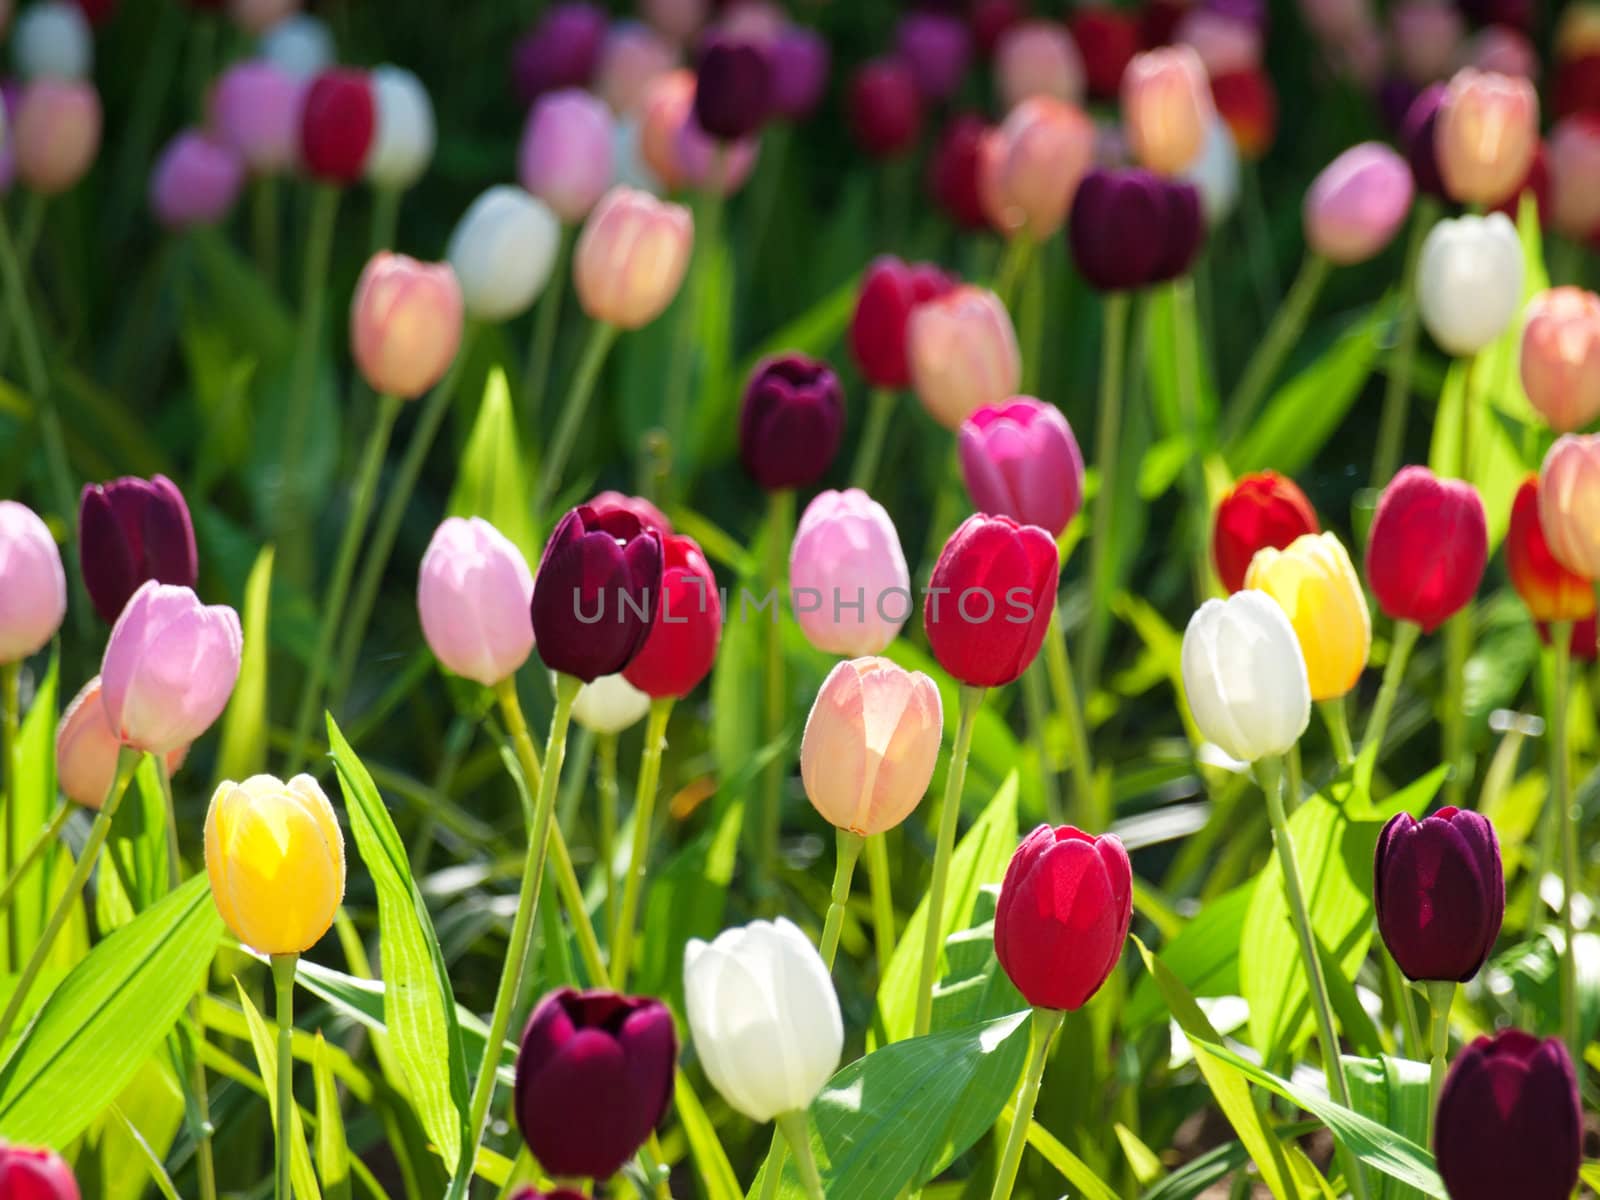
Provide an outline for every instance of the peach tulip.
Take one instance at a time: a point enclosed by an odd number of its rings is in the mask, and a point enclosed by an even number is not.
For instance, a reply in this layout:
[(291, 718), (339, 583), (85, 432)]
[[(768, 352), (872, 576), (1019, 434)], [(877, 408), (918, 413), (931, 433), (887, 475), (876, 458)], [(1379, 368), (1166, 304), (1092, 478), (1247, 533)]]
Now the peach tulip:
[(1521, 377), (1527, 397), (1551, 428), (1562, 434), (1581, 428), (1600, 416), (1600, 297), (1576, 287), (1559, 287), (1540, 293), (1528, 304), (1521, 346)]

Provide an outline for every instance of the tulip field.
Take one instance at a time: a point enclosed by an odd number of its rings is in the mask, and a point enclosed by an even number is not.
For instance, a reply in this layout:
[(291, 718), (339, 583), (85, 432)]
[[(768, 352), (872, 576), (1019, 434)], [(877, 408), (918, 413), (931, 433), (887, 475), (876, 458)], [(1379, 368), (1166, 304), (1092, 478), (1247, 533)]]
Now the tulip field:
[(1600, 1196), (1600, 63), (1600, 4), (1587, 0), (473, 0), (0, 0), (0, 1200), (1565, 1200)]

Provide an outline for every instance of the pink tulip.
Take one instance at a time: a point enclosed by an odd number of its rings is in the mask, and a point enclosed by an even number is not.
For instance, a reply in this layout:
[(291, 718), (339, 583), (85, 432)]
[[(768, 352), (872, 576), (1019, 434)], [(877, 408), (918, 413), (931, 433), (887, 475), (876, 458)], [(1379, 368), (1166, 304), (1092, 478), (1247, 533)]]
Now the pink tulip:
[(1538, 98), (1528, 80), (1466, 68), (1452, 78), (1439, 111), (1435, 135), (1435, 149), (1442, 178), (1451, 196), (1461, 203), (1493, 205), (1500, 203), (1524, 182), (1538, 146)]
[(160, 584), (152, 580), (141, 585), (126, 605), (111, 633), (101, 666), (102, 701), (108, 721), (124, 745), (163, 755), (193, 742), (213, 724), (227, 704), (240, 670), (242, 635), (238, 616), (230, 606), (203, 606), (190, 588)]
[(896, 530), (885, 509), (859, 488), (822, 492), (808, 505), (798, 525), (790, 554), (791, 603), (798, 623), (810, 643), (826, 653), (851, 656), (880, 653), (895, 639), (913, 607), (908, 569)]
[(1121, 92), (1123, 127), (1134, 156), (1147, 168), (1165, 175), (1178, 175), (1194, 163), (1203, 148), (1215, 111), (1204, 66), (1196, 53), (1187, 46), (1171, 46), (1136, 55), (1123, 74)]
[(1453, 68), (1464, 34), (1464, 23), (1459, 10), (1452, 0), (1402, 0), (1390, 13), (1389, 19), (1394, 49), (1401, 71), (1409, 81), (1420, 86), (1445, 78)]
[(155, 165), (150, 182), (150, 204), (160, 223), (168, 229), (217, 224), (227, 216), (238, 196), (244, 181), (244, 163), (233, 149), (196, 130), (186, 130), (169, 142)]
[(1013, 25), (1002, 34), (995, 50), (994, 71), (1003, 107), (1008, 110), (1032, 96), (1048, 96), (1066, 103), (1082, 103), (1086, 84), (1085, 67), (1079, 49), (1065, 26), (1053, 21), (1029, 20)]
[(438, 661), (453, 673), (491, 687), (512, 676), (526, 662), (535, 645), (531, 614), (533, 578), (521, 551), (488, 522), (480, 518), (449, 517), (438, 527), (421, 561), (418, 585), (418, 611), (425, 639)]
[(680, 44), (688, 41), (708, 20), (712, 7), (711, 0), (642, 0), (641, 10), (646, 19), (669, 39)]
[(618, 118), (641, 111), (650, 84), (678, 66), (678, 53), (672, 45), (648, 26), (637, 22), (623, 21), (611, 24), (603, 44), (594, 89)]
[(1540, 63), (1538, 52), (1527, 36), (1520, 31), (1496, 24), (1480, 29), (1464, 46), (1463, 59), (1466, 64), (1479, 70), (1532, 81), (1538, 78)]
[(1600, 579), (1600, 435), (1566, 434), (1559, 438), (1544, 457), (1538, 482), (1539, 523), (1554, 558), (1569, 570), (1589, 580)]
[(89, 169), (99, 149), (103, 114), (98, 93), (91, 83), (41, 78), (28, 84), (22, 93), (13, 131), (18, 176), (28, 188), (46, 195), (56, 195), (73, 188)]
[(748, 138), (729, 143), (718, 143), (696, 123), (693, 110), (696, 82), (694, 73), (682, 68), (659, 77), (647, 90), (644, 101), (640, 139), (642, 158), (665, 189), (716, 190), (725, 196), (738, 190), (753, 169), (756, 153), (756, 140)]
[(1009, 314), (994, 292), (973, 286), (962, 286), (914, 308), (907, 324), (907, 349), (915, 389), (925, 408), (939, 423), (952, 430), (983, 405), (1000, 402), (1017, 392), (1022, 367), (1015, 332)]
[(1027, 396), (1017, 396), (1003, 403), (982, 407), (961, 425), (958, 446), (964, 480), (976, 509), (985, 514), (1010, 517), (1019, 523), (1039, 526), (1058, 538), (1082, 506), (1085, 463), (1071, 427), (1058, 408)]
[(227, 68), (218, 79), (209, 98), (209, 123), (217, 138), (234, 149), (255, 174), (267, 174), (291, 171), (299, 155), (301, 106), (305, 85), (269, 61), (242, 61)]
[(1537, 294), (1527, 306), (1520, 353), (1521, 378), (1529, 401), (1554, 431), (1565, 434), (1584, 427), (1600, 415), (1600, 297), (1576, 287), (1559, 287)]
[(582, 89), (565, 89), (541, 95), (530, 111), (519, 149), (517, 177), (527, 191), (546, 202), (565, 223), (581, 222), (612, 182), (613, 170), (611, 116), (603, 102)]
[(53, 638), (64, 617), (67, 597), (65, 576), (59, 550), (47, 526), (31, 509), (16, 501), (0, 500), (0, 663), (14, 663), (30, 657)]
[(687, 269), (693, 242), (693, 220), (688, 210), (676, 204), (665, 203), (644, 192), (620, 186), (609, 191), (586, 221), (574, 252), (574, 284), (582, 307), (592, 319), (635, 330), (655, 319), (676, 295)]
[(1237, 72), (1259, 71), (1262, 57), (1262, 37), (1259, 25), (1232, 14), (1201, 7), (1195, 7), (1188, 10), (1175, 31), (1175, 41), (1194, 49), (1210, 78)]
[(351, 307), (350, 334), (352, 357), (375, 393), (413, 399), (434, 386), (455, 359), (463, 331), (463, 294), (449, 263), (425, 264), (404, 255), (380, 251), (369, 261), (357, 284)]
[(1393, 238), (1411, 209), (1415, 189), (1408, 164), (1396, 151), (1380, 143), (1368, 141), (1344, 151), (1317, 176), (1305, 197), (1303, 215), (1306, 238), (1311, 250), (1337, 264), (1346, 265), (1366, 261), (1382, 251)]
[(1564, 236), (1579, 240), (1587, 239), (1600, 231), (1600, 114), (1579, 113), (1563, 118), (1553, 127), (1547, 142), (1552, 191), (1552, 224)]
[(1039, 242), (1061, 230), (1080, 181), (1092, 164), (1096, 132), (1092, 122), (1078, 108), (1046, 96), (1035, 96), (1017, 105), (998, 128), (984, 132), (980, 148), (979, 187), (985, 211), (997, 229), (1007, 233), (1023, 231)]
[[(101, 677), (96, 676), (81, 689), (59, 719), (56, 738), (56, 764), (59, 789), (68, 799), (89, 809), (100, 810), (114, 781), (120, 746), (116, 731), (109, 721), (102, 699)], [(183, 745), (165, 754), (169, 772), (176, 772), (186, 758), (188, 746)]]
[(724, 197), (736, 193), (748, 179), (756, 162), (759, 145), (755, 137), (744, 138), (730, 143), (719, 143), (702, 129), (691, 113), (678, 129), (675, 147), (678, 174), (686, 186), (701, 191), (716, 191)]

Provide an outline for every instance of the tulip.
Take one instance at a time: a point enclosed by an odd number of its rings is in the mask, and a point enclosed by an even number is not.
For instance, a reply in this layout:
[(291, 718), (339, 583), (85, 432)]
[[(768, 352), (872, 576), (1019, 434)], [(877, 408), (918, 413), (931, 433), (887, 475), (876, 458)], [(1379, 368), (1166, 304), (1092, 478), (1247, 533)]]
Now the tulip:
[(253, 36), (259, 36), (280, 22), (291, 16), (299, 9), (301, 0), (229, 0), (227, 5), (230, 17), (244, 32)]
[(1131, 61), (1122, 79), (1121, 92), (1124, 131), (1135, 158), (1145, 167), (1167, 176), (1181, 173), (1199, 155), (1214, 109), (1204, 67), (1192, 48), (1177, 46), (1144, 52)]
[(1471, 601), (1483, 573), (1487, 555), (1487, 530), (1483, 505), (1476, 490), (1464, 481), (1440, 479), (1425, 467), (1411, 466), (1401, 469), (1380, 497), (1369, 533), (1366, 555), (1366, 579), (1382, 610), (1394, 620), (1414, 623), (1425, 633), (1433, 631)]
[(1312, 251), (1341, 266), (1367, 261), (1387, 247), (1407, 217), (1413, 201), (1412, 175), (1404, 159), (1386, 145), (1368, 141), (1345, 151), (1318, 175), (1304, 198), (1304, 221), (1306, 240)]
[(1361, 585), (1346, 550), (1333, 533), (1303, 534), (1282, 551), (1268, 546), (1257, 552), (1246, 575), (1245, 587), (1267, 592), (1283, 609), (1295, 631), (1305, 662), (1312, 700), (1321, 701), (1341, 698), (1355, 686), (1367, 662), (1371, 641), (1370, 619)]
[(526, 311), (548, 282), (555, 263), (560, 236), (560, 223), (546, 204), (513, 185), (496, 185), (483, 192), (464, 213), (451, 237), (446, 255), (461, 287), (466, 312), (475, 319), (495, 322), (509, 320)]
[(307, 13), (296, 13), (280, 21), (263, 34), (258, 45), (260, 59), (272, 64), (294, 79), (308, 83), (335, 62), (336, 50), (331, 32), (322, 20)]
[(14, 143), (17, 175), (25, 186), (49, 197), (73, 188), (92, 165), (100, 144), (102, 121), (101, 101), (92, 83), (41, 78), (24, 87), (8, 137)]
[(1600, 413), (1600, 296), (1574, 287), (1557, 287), (1536, 295), (1527, 307), (1521, 345), (1520, 365), (1522, 384), (1531, 404), (1557, 433), (1568, 433), (1591, 423)]
[(546, 9), (533, 30), (517, 42), (512, 51), (512, 75), (516, 94), (526, 104), (531, 104), (548, 91), (587, 86), (592, 78), (601, 52), (607, 27), (607, 17), (600, 8), (580, 0), (576, 2), (558, 3)]
[(0, 1194), (18, 1200), (81, 1200), (80, 1191), (69, 1166), (55, 1151), (45, 1148), (35, 1149), (0, 1143)]
[(1434, 1150), (1440, 1175), (1452, 1200), (1501, 1200), (1512, 1195), (1524, 1200), (1565, 1200), (1577, 1185), (1583, 1141), (1583, 1116), (1573, 1064), (1568, 1052), (1557, 1039), (1540, 1039), (1514, 1028), (1477, 1038), (1458, 1055), (1440, 1094), (1435, 1121)]
[(1561, 565), (1590, 581), (1600, 578), (1600, 526), (1593, 515), (1600, 509), (1600, 436), (1567, 434), (1558, 439), (1545, 456), (1539, 476), (1538, 495), (1540, 524), (1552, 554)]
[(864, 64), (852, 78), (848, 94), (849, 121), (857, 139), (871, 156), (878, 158), (895, 158), (912, 147), (921, 131), (922, 103), (910, 68), (896, 59), (876, 59)]
[(1552, 129), (1547, 142), (1552, 189), (1552, 225), (1557, 231), (1570, 238), (1582, 240), (1600, 233), (1600, 114), (1577, 114), (1562, 118)]
[(781, 916), (775, 922), (759, 921), (725, 931), (710, 943), (691, 938), (685, 951), (684, 986), (687, 1020), (695, 1047), (708, 1079), (731, 1107), (758, 1123), (806, 1109), (838, 1066), (843, 1044), (842, 1018), (834, 986), (822, 959), (797, 927)]
[(924, 609), (924, 627), (933, 656), (951, 676), (972, 687), (1000, 687), (1017, 679), (1037, 655), (1052, 618), (1059, 575), (1059, 557), (1054, 541), (1045, 530), (998, 515), (976, 514), (965, 521), (946, 542), (933, 569)]
[(245, 163), (232, 148), (199, 131), (187, 130), (176, 136), (163, 150), (152, 173), (149, 192), (150, 205), (160, 223), (168, 229), (219, 224), (229, 213), (244, 183)]
[(437, 528), (421, 561), (417, 594), (418, 612), (424, 636), (436, 658), (450, 671), (491, 688), (512, 677), (532, 653), (535, 637), (529, 608), (534, 594), (533, 578), (519, 549), (482, 518), (449, 517)]
[(895, 31), (896, 55), (909, 66), (918, 91), (924, 100), (933, 103), (949, 99), (960, 86), (971, 58), (971, 38), (966, 24), (956, 15), (930, 10), (914, 10), (901, 17)]
[(1092, 164), (1095, 136), (1094, 124), (1077, 108), (1041, 95), (1019, 103), (998, 128), (985, 134), (980, 157), (980, 193), (991, 221), (1005, 234), (1024, 233), (1039, 242), (1061, 230), (1079, 183)]
[(1021, 395), (1002, 404), (984, 406), (964, 422), (960, 430), (958, 446), (963, 477), (975, 507), (982, 512), (1010, 517), (1022, 524), (1038, 526), (1057, 539), (1080, 510), (1083, 498), (1084, 466), (1081, 452), (1071, 427), (1058, 408)]
[(911, 383), (911, 371), (907, 353), (907, 330), (912, 312), (920, 305), (953, 291), (958, 283), (934, 264), (905, 262), (887, 254), (874, 259), (864, 272), (849, 329), (849, 344), (858, 369), (873, 387), (898, 390)]
[(1540, 521), (1538, 476), (1530, 474), (1518, 488), (1513, 500), (1505, 546), (1507, 573), (1513, 586), (1536, 622), (1577, 622), (1593, 616), (1596, 610), (1595, 592), (1591, 580), (1564, 567), (1552, 553)]
[(1417, 190), (1431, 197), (1449, 198), (1440, 168), (1437, 148), (1439, 115), (1447, 92), (1444, 84), (1435, 84), (1420, 92), (1407, 110), (1402, 127), (1400, 142), (1412, 171)]
[(651, 697), (629, 682), (621, 673), (602, 677), (582, 685), (573, 706), (573, 719), (581, 726), (599, 735), (616, 735), (631, 727), (644, 717), (651, 707)]
[(1190, 8), (1180, 20), (1175, 33), (1175, 41), (1194, 50), (1206, 72), (1208, 79), (1231, 72), (1254, 70), (1260, 68), (1262, 55), (1262, 37), (1260, 29), (1254, 24), (1231, 14), (1207, 8)]
[[(115, 730), (109, 723), (101, 697), (101, 682), (98, 675), (83, 686), (62, 714), (57, 729), (55, 750), (58, 787), (68, 799), (86, 808), (97, 811), (101, 809), (115, 781), (121, 747)], [(187, 754), (187, 747), (180, 747), (165, 755), (169, 775), (180, 767)]]
[(1505, 198), (1523, 179), (1534, 156), (1538, 127), (1538, 100), (1529, 80), (1465, 68), (1451, 80), (1440, 106), (1436, 131), (1436, 149), (1441, 176), (1451, 196), (1462, 203), (1495, 204)]
[(1589, 52), (1559, 64), (1552, 89), (1552, 108), (1554, 116), (1565, 117), (1578, 113), (1600, 109), (1600, 53)]
[(218, 79), (211, 92), (209, 106), (210, 125), (216, 137), (233, 148), (256, 175), (288, 171), (296, 162), (299, 152), (299, 117), (303, 88), (298, 81), (278, 67), (267, 61), (244, 61), (229, 66)]
[(1385, 825), (1376, 846), (1373, 895), (1379, 930), (1398, 967), (1412, 981), (1470, 981), (1484, 964), (1498, 936), (1506, 902), (1499, 845), (1492, 823), (1478, 813), (1447, 807), (1419, 822), (1407, 812), (1399, 813)]
[(1075, 264), (1091, 286), (1101, 291), (1125, 291), (1175, 279), (1186, 272), (1198, 249), (1204, 231), (1199, 193), (1191, 183), (1169, 180), (1140, 169), (1105, 170), (1097, 168), (1085, 175), (1076, 192), (1067, 230)]
[(1002, 107), (1009, 111), (1031, 97), (1046, 97), (1068, 105), (1081, 102), (1086, 88), (1085, 63), (1071, 34), (1058, 22), (1046, 20), (1029, 20), (1015, 24), (1000, 37), (994, 55), (994, 69)]
[(933, 418), (951, 431), (983, 405), (1002, 401), (1018, 390), (1021, 374), (1020, 353), (1009, 314), (994, 292), (965, 284), (912, 310), (907, 326), (907, 356), (918, 397)]
[(658, 1000), (603, 991), (577, 992), (568, 988), (547, 995), (534, 1010), (520, 1040), (515, 1069), (514, 1112), (525, 1141), (544, 1171), (558, 1177), (609, 1179), (632, 1158), (662, 1119), (672, 1095), (678, 1045), (671, 1012)]
[(431, 100), (425, 87), (413, 72), (401, 67), (383, 64), (370, 72), (370, 83), (375, 112), (375, 129), (365, 163), (365, 175), (376, 187), (403, 191), (413, 186), (425, 172), (434, 155), (436, 140), (435, 116)]
[(1539, 54), (1525, 32), (1500, 26), (1492, 25), (1478, 30), (1462, 49), (1461, 59), (1464, 65), (1484, 72), (1516, 79), (1537, 80), (1540, 68)]
[(770, 102), (775, 115), (797, 121), (809, 116), (821, 102), (827, 85), (831, 57), (827, 40), (815, 30), (797, 26), (789, 26), (783, 30), (768, 49), (770, 73)]
[(662, 577), (663, 548), (660, 532), (643, 527), (633, 515), (622, 511), (600, 513), (581, 505), (563, 516), (545, 547), (535, 581), (531, 604), (532, 625), (542, 660), (553, 670), (586, 682), (622, 671), (639, 654), (655, 620)]
[(1295, 631), (1280, 605), (1264, 593), (1245, 589), (1224, 600), (1208, 600), (1193, 614), (1182, 640), (1181, 664), (1184, 690), (1193, 720), (1203, 736), (1236, 760), (1249, 763), (1287, 754), (1308, 725), (1311, 697), (1306, 663)]
[(373, 81), (363, 72), (347, 69), (331, 69), (318, 75), (307, 89), (301, 111), (301, 162), (314, 178), (333, 184), (351, 184), (360, 179), (369, 153), (374, 144), (377, 116)]
[(626, 329), (637, 329), (655, 319), (675, 297), (687, 269), (693, 241), (693, 222), (688, 210), (627, 187), (614, 187), (591, 214), (577, 243), (574, 259), (574, 284), (581, 303), (589, 317)]
[(16, 663), (33, 655), (54, 637), (65, 615), (67, 596), (65, 575), (57, 545), (47, 526), (31, 509), (14, 500), (0, 500), (0, 665)]
[(770, 69), (765, 51), (753, 43), (715, 36), (703, 50), (697, 69), (693, 111), (698, 125), (714, 138), (726, 142), (737, 141), (755, 134), (767, 119), (770, 109)]
[(1210, 80), (1213, 100), (1219, 116), (1228, 127), (1240, 155), (1251, 162), (1261, 159), (1271, 147), (1277, 130), (1278, 100), (1271, 79), (1262, 70), (1247, 70), (1217, 75)]
[(697, 542), (684, 535), (663, 535), (660, 607), (642, 648), (622, 673), (627, 682), (651, 697), (686, 697), (709, 673), (714, 662), (724, 619), (716, 579)]
[(131, 596), (148, 580), (190, 588), (196, 585), (198, 567), (195, 537), (188, 507), (179, 488), (163, 475), (147, 480), (127, 476), (102, 485), (86, 485), (81, 494), (78, 523), (80, 561), (87, 590), (98, 614), (109, 624), (115, 623)]
[(1434, 339), (1447, 353), (1463, 356), (1475, 354), (1497, 339), (1509, 326), (1520, 306), (1524, 267), (1520, 241), (1513, 225), (1502, 213), (1491, 213), (1487, 217), (1469, 216), (1439, 221), (1427, 235), (1418, 261), (1417, 296), (1421, 319)]
[(53, 79), (68, 81), (88, 80), (93, 73), (94, 57), (93, 33), (81, 5), (63, 0), (43, 0), (23, 8), (10, 34), (13, 59), (19, 76), (24, 80)]
[[(677, 64), (677, 50), (649, 26), (633, 21), (618, 21), (610, 27), (604, 40), (594, 82), (594, 91), (618, 118), (636, 113), (641, 109), (648, 89), (655, 80), (673, 70)], [(578, 93), (581, 89), (562, 89)]]
[(674, 532), (672, 523), (660, 509), (648, 500), (642, 497), (627, 495), (613, 489), (596, 494), (588, 503), (593, 510), (602, 514), (614, 510), (622, 510), (632, 514), (644, 528), (655, 528), (665, 539)]
[(821, 492), (807, 507), (798, 524), (789, 556), (789, 581), (796, 620), (808, 641), (824, 654), (854, 656), (881, 654), (898, 635), (913, 607), (909, 573), (897, 532), (886, 510), (860, 489)]
[(669, 38), (677, 42), (686, 42), (709, 18), (712, 0), (641, 0), (640, 10), (647, 20)]
[(1182, 173), (1181, 179), (1195, 188), (1199, 196), (1201, 210), (1207, 226), (1215, 227), (1228, 218), (1237, 207), (1241, 185), (1241, 171), (1238, 152), (1230, 129), (1221, 117), (1212, 119), (1200, 156)]
[(528, 192), (542, 200), (566, 223), (582, 221), (612, 183), (613, 169), (610, 116), (602, 101), (576, 88), (542, 95), (530, 111), (519, 148), (518, 180)]
[(228, 606), (202, 606), (191, 589), (148, 580), (135, 591), (113, 626), (101, 665), (102, 699), (107, 718), (123, 744), (159, 756), (195, 741), (222, 714), (239, 673), (243, 636), (237, 614)]
[(1266, 547), (1283, 550), (1301, 536), (1321, 531), (1316, 513), (1300, 488), (1290, 479), (1270, 470), (1243, 477), (1218, 501), (1213, 523), (1212, 554), (1218, 577), (1230, 594), (1245, 588), (1248, 569), (1257, 552)]
[(286, 783), (269, 775), (257, 775), (239, 783), (223, 782), (214, 793), (205, 823), (205, 859), (214, 899), (225, 924), (239, 940), (264, 955), (293, 955), (309, 950), (328, 931), (345, 892), (344, 842), (337, 818), (324, 792), (312, 777), (300, 774)]
[(425, 264), (403, 255), (380, 251), (370, 260), (357, 283), (351, 306), (350, 329), (351, 354), (370, 387), (378, 394), (407, 399), (416, 398), (439, 382), (457, 354), (463, 332), (463, 297), (450, 264)]
[(1444, 77), (1451, 72), (1465, 32), (1464, 22), (1458, 8), (1448, 0), (1404, 0), (1390, 11), (1389, 20), (1393, 43), (1401, 72), (1415, 84), (1424, 85)]
[(746, 385), (741, 408), (739, 431), (740, 455), (745, 468), (758, 485), (769, 492), (810, 486), (825, 474), (837, 452), (844, 425), (843, 393), (837, 376), (827, 363), (797, 353), (770, 357), (757, 365)]
[(1076, 8), (1069, 19), (1069, 28), (1075, 44), (1081, 54), (1089, 94), (1096, 99), (1108, 100), (1117, 97), (1126, 67), (1140, 49), (1139, 32), (1135, 20), (1125, 12), (1109, 5), (1093, 5)]
[(645, 92), (640, 148), (645, 162), (665, 189), (691, 188), (719, 195), (729, 195), (741, 186), (753, 168), (757, 147), (753, 138), (731, 143), (718, 142), (700, 126), (694, 115), (695, 75), (688, 70), (674, 70), (658, 78)]
[(981, 192), (982, 150), (988, 128), (983, 119), (969, 112), (952, 117), (941, 132), (929, 163), (927, 177), (929, 191), (946, 215), (962, 229), (981, 230), (989, 228), (990, 221)]

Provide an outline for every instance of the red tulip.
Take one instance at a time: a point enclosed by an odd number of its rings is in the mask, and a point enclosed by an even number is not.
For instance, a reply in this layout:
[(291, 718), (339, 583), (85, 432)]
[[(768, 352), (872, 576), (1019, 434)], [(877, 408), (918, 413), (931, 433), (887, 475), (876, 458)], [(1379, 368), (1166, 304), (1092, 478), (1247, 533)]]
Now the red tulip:
[(1120, 10), (1107, 6), (1091, 6), (1078, 9), (1069, 20), (1069, 29), (1083, 59), (1089, 94), (1096, 99), (1112, 99), (1118, 96), (1123, 72), (1140, 47), (1139, 29), (1134, 19)]
[(301, 155), (306, 168), (312, 176), (330, 183), (350, 184), (360, 180), (375, 133), (377, 113), (368, 73), (347, 69), (332, 69), (318, 76), (306, 91), (301, 113)]
[(969, 112), (952, 117), (941, 134), (929, 162), (928, 187), (935, 201), (957, 226), (971, 230), (988, 229), (989, 222), (980, 191), (981, 147), (987, 127), (983, 119)]
[(933, 264), (909, 263), (888, 255), (874, 259), (864, 275), (849, 330), (849, 344), (859, 369), (872, 386), (900, 390), (910, 384), (910, 368), (907, 356), (906, 333), (910, 314), (916, 306), (953, 291), (958, 283)]
[(1037, 655), (1051, 620), (1059, 576), (1059, 556), (1054, 540), (1042, 529), (1001, 516), (977, 514), (965, 520), (946, 543), (933, 570), (924, 606), (924, 626), (934, 657), (947, 672), (961, 682), (976, 687), (1002, 686), (1017, 679)]
[(1118, 963), (1127, 938), (1132, 912), (1132, 878), (1129, 857), (1116, 835), (1092, 836), (1073, 827), (1040, 825), (1017, 847), (1004, 877), (994, 920), (995, 951), (1000, 964), (1028, 1002), (1037, 1007), (1076, 1011), (1094, 995)]
[(1278, 103), (1276, 92), (1269, 76), (1260, 69), (1242, 69), (1224, 73), (1211, 78), (1211, 88), (1216, 109), (1234, 137), (1241, 157), (1247, 160), (1261, 159), (1271, 147), (1277, 130)]
[(80, 1200), (80, 1192), (71, 1170), (58, 1153), (48, 1149), (34, 1149), (0, 1144), (0, 1196), (10, 1200)]
[(1562, 565), (1551, 552), (1540, 522), (1538, 503), (1538, 476), (1530, 474), (1520, 486), (1514, 498), (1505, 545), (1507, 571), (1514, 587), (1536, 622), (1576, 621), (1595, 613), (1596, 605), (1592, 582)]
[(874, 157), (887, 158), (896, 156), (910, 148), (920, 132), (922, 117), (922, 102), (910, 69), (898, 60), (881, 58), (867, 63), (858, 70), (850, 84), (848, 102), (851, 124), (860, 143)]
[(654, 698), (686, 696), (703, 680), (713, 666), (722, 628), (722, 610), (716, 579), (698, 544), (686, 535), (663, 536), (661, 603), (644, 646), (622, 673), (630, 684)]
[(1486, 520), (1481, 498), (1469, 483), (1440, 479), (1424, 466), (1408, 466), (1398, 473), (1380, 497), (1369, 535), (1366, 557), (1366, 578), (1383, 611), (1393, 619), (1410, 621), (1429, 633), (1465, 606), (1475, 593), (1485, 567), (1488, 550)]
[(1247, 570), (1256, 552), (1263, 548), (1284, 549), (1304, 534), (1321, 532), (1317, 516), (1306, 496), (1293, 481), (1271, 470), (1243, 477), (1220, 500), (1215, 511), (1212, 544), (1214, 563), (1223, 586), (1231, 593), (1244, 589)]

